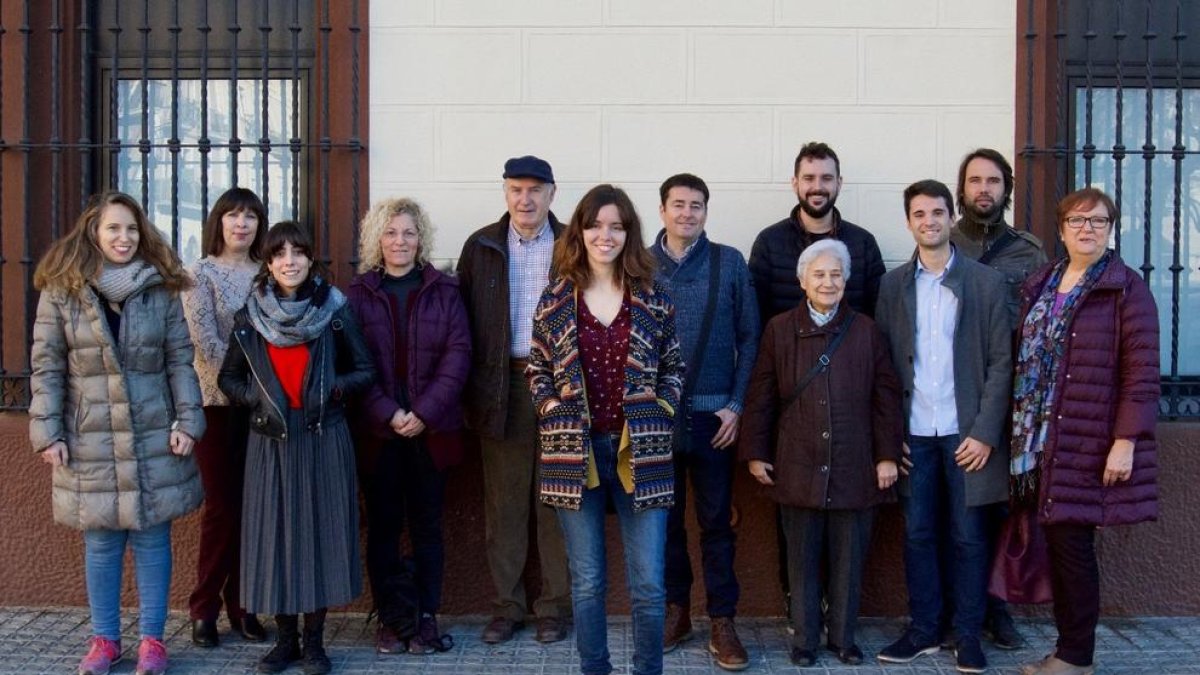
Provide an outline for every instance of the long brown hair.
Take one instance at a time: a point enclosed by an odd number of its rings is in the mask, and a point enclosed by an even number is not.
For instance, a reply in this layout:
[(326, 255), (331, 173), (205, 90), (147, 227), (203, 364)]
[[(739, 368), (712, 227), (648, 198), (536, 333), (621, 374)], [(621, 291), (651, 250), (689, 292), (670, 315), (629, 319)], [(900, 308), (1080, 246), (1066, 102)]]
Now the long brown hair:
[(191, 286), (191, 282), (177, 254), (147, 218), (140, 205), (133, 197), (118, 191), (109, 191), (92, 196), (71, 230), (53, 243), (36, 268), (33, 279), (34, 287), (39, 290), (61, 289), (73, 294), (81, 293), (83, 287), (98, 277), (102, 268), (104, 257), (97, 240), (97, 232), (105, 208), (111, 205), (125, 206), (134, 216), (139, 237), (136, 252), (137, 257), (154, 266), (163, 279), (163, 284), (170, 292), (178, 292)]
[(653, 281), (656, 261), (644, 245), (640, 220), (632, 202), (624, 190), (609, 184), (600, 184), (589, 190), (579, 202), (566, 229), (555, 246), (552, 265), (553, 275), (567, 278), (578, 288), (586, 288), (592, 279), (582, 232), (593, 226), (601, 208), (613, 204), (617, 209), (626, 234), (625, 243), (615, 263), (618, 274), (615, 280), (625, 289), (638, 286), (648, 291)]

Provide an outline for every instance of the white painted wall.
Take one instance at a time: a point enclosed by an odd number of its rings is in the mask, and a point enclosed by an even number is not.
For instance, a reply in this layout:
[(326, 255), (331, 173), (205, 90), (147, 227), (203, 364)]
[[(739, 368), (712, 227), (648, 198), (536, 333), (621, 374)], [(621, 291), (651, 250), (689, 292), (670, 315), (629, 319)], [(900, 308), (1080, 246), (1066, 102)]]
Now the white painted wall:
[(838, 205), (845, 217), (874, 231), (890, 264), (908, 256), (912, 245), (904, 223), (900, 192), (912, 181), (935, 176), (952, 186), (960, 157), (977, 146), (990, 146), (1013, 156), (1016, 0), (375, 0), (370, 9), (370, 186), (372, 199), (403, 194), (424, 203), (438, 228), (436, 258), (455, 258), (468, 234), (503, 214), (500, 173), (507, 157), (534, 153), (552, 162), (559, 185), (554, 211), (566, 221), (579, 197), (597, 182), (613, 182), (629, 190), (650, 233), (659, 229), (657, 187), (669, 174), (689, 170), (705, 179), (712, 190), (708, 234), (747, 253), (759, 229), (786, 216), (796, 200), (789, 183), (795, 154), (806, 140), (825, 140), (840, 154), (845, 184)]

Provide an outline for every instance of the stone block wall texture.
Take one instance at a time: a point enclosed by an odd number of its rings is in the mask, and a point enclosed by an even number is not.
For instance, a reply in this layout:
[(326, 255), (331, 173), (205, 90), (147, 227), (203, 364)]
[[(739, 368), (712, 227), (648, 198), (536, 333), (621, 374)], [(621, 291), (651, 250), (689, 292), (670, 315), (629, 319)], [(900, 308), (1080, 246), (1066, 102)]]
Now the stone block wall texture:
[(840, 154), (845, 185), (838, 204), (845, 217), (874, 231), (890, 264), (907, 258), (913, 244), (904, 227), (900, 191), (914, 180), (933, 177), (953, 184), (959, 159), (973, 148), (988, 145), (1013, 157), (1016, 0), (849, 0), (833, 3), (810, 0), (589, 0), (478, 2), (463, 0), (405, 0), (370, 3), (370, 189), (372, 199), (405, 194), (425, 204), (438, 230), (433, 258), (455, 258), (468, 234), (504, 213), (499, 177), (505, 158), (532, 153), (552, 162), (560, 186), (553, 209), (565, 221), (583, 192), (599, 182), (616, 182), (633, 195), (649, 236), (659, 229), (657, 185), (673, 172), (690, 171), (703, 177), (712, 188), (709, 235), (748, 252), (757, 231), (787, 215), (796, 200), (789, 183), (795, 154), (806, 140), (825, 140)]
[[(1102, 581), (1102, 609), (1107, 615), (1200, 615), (1200, 491), (1195, 490), (1192, 451), (1200, 440), (1200, 424), (1164, 423), (1160, 424), (1161, 516), (1160, 522), (1100, 531), (1098, 536)], [(81, 536), (75, 531), (52, 523), (49, 469), (28, 447), (26, 416), (5, 412), (0, 415), (0, 455), (7, 459), (4, 479), (0, 487), (0, 606), (86, 605)], [(447, 560), (444, 614), (487, 614), (493, 589), (484, 561), (484, 530), (480, 465), (477, 450), (450, 476), (445, 517)], [(743, 589), (739, 612), (743, 616), (781, 616), (783, 603), (779, 588), (773, 504), (761, 496), (747, 473), (739, 471), (734, 500), (739, 514), (736, 570)], [(864, 585), (864, 616), (899, 616), (906, 613), (901, 546), (902, 522), (894, 506), (879, 514)], [(199, 531), (196, 513), (177, 521), (173, 531), (174, 565), (171, 607), (184, 610), (194, 582)], [(610, 612), (628, 613), (623, 561), (615, 518), (608, 519)], [(131, 560), (127, 558), (123, 605), (137, 606)], [(698, 535), (690, 518), (689, 540), (699, 580)], [(702, 582), (693, 589), (693, 607), (703, 608)], [(368, 592), (350, 607), (364, 612), (371, 607)], [(527, 569), (527, 580), (536, 588), (536, 569)]]

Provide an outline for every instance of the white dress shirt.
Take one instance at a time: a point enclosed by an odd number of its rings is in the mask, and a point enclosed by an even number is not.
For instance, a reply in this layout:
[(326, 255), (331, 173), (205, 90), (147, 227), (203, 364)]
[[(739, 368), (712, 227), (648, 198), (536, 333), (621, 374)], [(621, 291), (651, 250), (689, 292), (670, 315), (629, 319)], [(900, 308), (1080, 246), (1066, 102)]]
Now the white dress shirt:
[(951, 246), (951, 255), (944, 269), (936, 274), (926, 269), (917, 256), (915, 278), (916, 302), (916, 333), (914, 343), (914, 372), (912, 402), (909, 418), (909, 432), (917, 436), (947, 436), (959, 433), (954, 384), (953, 345), (959, 305), (958, 297), (942, 283), (955, 262), (955, 252)]

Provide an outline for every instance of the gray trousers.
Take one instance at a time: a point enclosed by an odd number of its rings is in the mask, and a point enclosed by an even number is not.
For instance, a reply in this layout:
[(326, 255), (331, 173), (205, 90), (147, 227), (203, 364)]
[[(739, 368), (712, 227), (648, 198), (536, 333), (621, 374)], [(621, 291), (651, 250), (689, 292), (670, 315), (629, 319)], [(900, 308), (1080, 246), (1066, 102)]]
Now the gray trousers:
[[(850, 510), (821, 510), (781, 506), (781, 518), (787, 549), (791, 590), (791, 609), (794, 631), (793, 646), (814, 651), (819, 648), (821, 624), (821, 597), (825, 596), (829, 604), (826, 620), (829, 646), (838, 648), (853, 647), (861, 596), (861, 585), (865, 560), (871, 537), (874, 509)], [(822, 560), (829, 561), (824, 588), (821, 582)]]
[(494, 614), (515, 621), (524, 621), (527, 611), (527, 595), (523, 576), (529, 548), (529, 522), (531, 513), (536, 520), (537, 547), (541, 573), (541, 593), (531, 609), (536, 617), (569, 618), (571, 614), (570, 579), (562, 532), (554, 509), (538, 502), (538, 457), (536, 421), (530, 394), (523, 372), (514, 367), (510, 375), (505, 436), (503, 440), (480, 437), (483, 464), (486, 549), (489, 568), (495, 585)]

